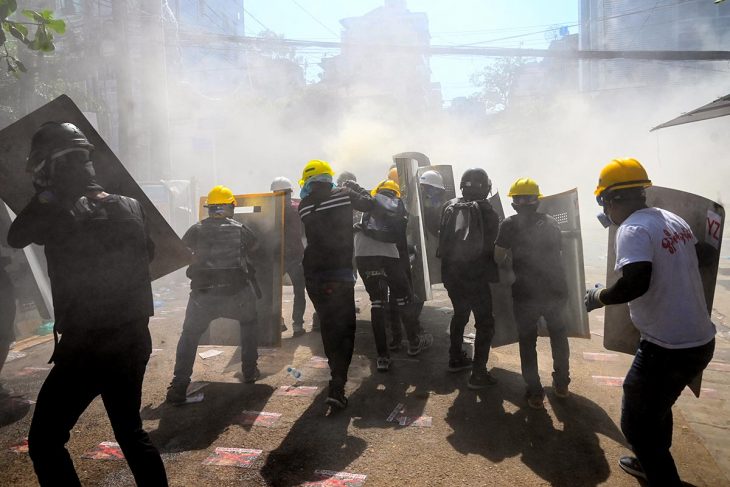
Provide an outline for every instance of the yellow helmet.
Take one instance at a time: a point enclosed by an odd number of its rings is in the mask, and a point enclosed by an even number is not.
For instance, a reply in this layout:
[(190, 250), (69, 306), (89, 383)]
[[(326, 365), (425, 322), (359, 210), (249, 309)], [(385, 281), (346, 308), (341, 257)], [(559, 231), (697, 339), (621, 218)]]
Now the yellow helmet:
[(521, 196), (536, 196), (540, 199), (543, 195), (540, 192), (538, 183), (534, 180), (530, 178), (519, 178), (512, 184), (509, 190), (508, 197)]
[(632, 188), (646, 188), (651, 186), (652, 184), (645, 169), (636, 159), (630, 158), (614, 159), (602, 168), (600, 174), (598, 184), (594, 193), (595, 196), (601, 196), (605, 191)]
[(304, 168), (302, 172), (302, 177), (299, 182), (300, 187), (303, 187), (307, 180), (314, 176), (325, 174), (332, 176), (334, 176), (334, 172), (331, 167), (327, 162), (319, 160), (310, 160)]
[(236, 205), (236, 200), (231, 189), (222, 185), (216, 185), (209, 193), (206, 201), (207, 206), (214, 205), (218, 205), (229, 204)]
[(390, 190), (395, 193), (396, 197), (400, 198), (400, 189), (398, 183), (389, 179), (387, 179), (382, 181), (371, 191), (371, 195), (374, 196), (381, 190)]
[(389, 180), (393, 181), (397, 184), (399, 184), (399, 177), (397, 167), (392, 167), (389, 171), (387, 177)]

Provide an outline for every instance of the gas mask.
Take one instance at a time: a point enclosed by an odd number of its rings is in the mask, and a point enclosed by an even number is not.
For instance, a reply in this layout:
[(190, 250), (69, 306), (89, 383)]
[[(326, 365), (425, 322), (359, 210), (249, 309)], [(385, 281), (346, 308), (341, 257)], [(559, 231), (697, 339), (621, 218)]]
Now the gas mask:
[(538, 204), (536, 201), (535, 203), (525, 204), (518, 204), (512, 203), (512, 207), (518, 214), (523, 215), (528, 215), (535, 214), (538, 208)]
[(607, 213), (605, 204), (606, 202), (601, 196), (597, 196), (597, 200), (598, 204), (602, 207), (602, 211), (597, 214), (596, 216), (598, 220), (604, 228), (608, 228), (610, 226), (615, 224)]

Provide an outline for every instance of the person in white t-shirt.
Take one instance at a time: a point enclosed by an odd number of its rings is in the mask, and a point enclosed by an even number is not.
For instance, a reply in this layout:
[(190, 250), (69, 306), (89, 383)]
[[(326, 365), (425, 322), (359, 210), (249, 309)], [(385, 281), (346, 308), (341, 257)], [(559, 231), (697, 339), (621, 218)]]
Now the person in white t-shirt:
[(645, 188), (652, 185), (645, 170), (636, 159), (615, 159), (602, 169), (595, 194), (608, 223), (617, 225), (615, 270), (623, 275), (609, 288), (597, 287), (586, 292), (585, 305), (588, 312), (606, 305), (628, 303), (632, 321), (641, 334), (641, 341), (633, 363), (624, 381), (621, 428), (636, 457), (621, 457), (619, 464), (626, 472), (648, 481), (651, 486), (669, 487), (682, 485), (670, 451), (673, 425), (671, 408), (683, 390), (707, 365), (713, 356), (715, 343), (715, 328), (710, 320), (698, 266), (712, 259), (698, 242), (688, 224), (680, 217), (663, 209), (646, 207)]

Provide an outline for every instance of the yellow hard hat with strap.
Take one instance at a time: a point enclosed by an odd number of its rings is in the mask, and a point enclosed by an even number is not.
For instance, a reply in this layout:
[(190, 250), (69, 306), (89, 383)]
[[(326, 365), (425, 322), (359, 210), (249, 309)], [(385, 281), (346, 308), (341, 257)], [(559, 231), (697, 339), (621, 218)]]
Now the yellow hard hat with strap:
[(646, 171), (638, 160), (631, 158), (625, 158), (621, 159), (614, 159), (602, 168), (594, 195), (598, 197), (602, 196), (604, 192), (632, 188), (646, 188), (652, 186), (652, 182), (649, 179)]
[(401, 196), (399, 185), (395, 181), (388, 179), (382, 181), (371, 191), (371, 195), (374, 196), (382, 190), (389, 190), (395, 193), (396, 197), (400, 198), (400, 194)]
[(508, 197), (523, 196), (535, 196), (539, 198), (543, 196), (540, 192), (539, 186), (537, 182), (530, 178), (519, 178), (512, 184), (509, 190)]
[(299, 182), (300, 187), (303, 187), (310, 178), (319, 175), (326, 174), (330, 176), (334, 176), (334, 172), (328, 162), (319, 160), (310, 160), (304, 168), (302, 172), (302, 176)]
[(209, 193), (207, 199), (206, 206), (215, 205), (220, 205), (229, 204), (236, 205), (236, 200), (234, 195), (232, 191), (227, 187), (222, 185), (218, 185), (213, 188)]

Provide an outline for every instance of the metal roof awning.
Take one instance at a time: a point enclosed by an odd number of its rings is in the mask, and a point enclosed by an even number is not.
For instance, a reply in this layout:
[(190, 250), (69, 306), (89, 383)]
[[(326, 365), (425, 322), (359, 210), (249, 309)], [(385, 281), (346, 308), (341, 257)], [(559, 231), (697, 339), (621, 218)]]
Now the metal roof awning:
[(676, 118), (659, 125), (651, 129), (651, 131), (667, 127), (689, 123), (704, 120), (721, 117), (730, 115), (730, 94), (729, 94), (710, 103), (691, 111), (681, 115)]

